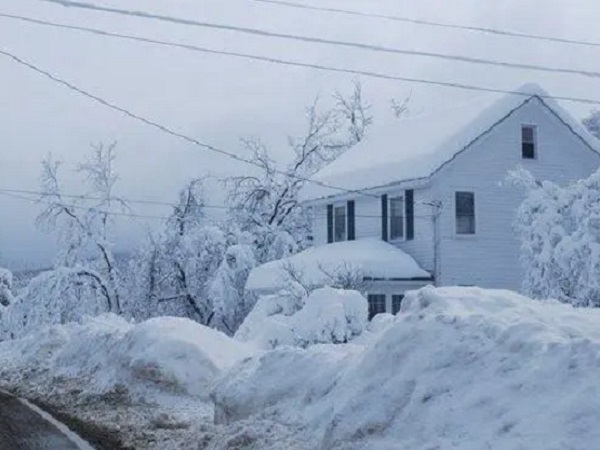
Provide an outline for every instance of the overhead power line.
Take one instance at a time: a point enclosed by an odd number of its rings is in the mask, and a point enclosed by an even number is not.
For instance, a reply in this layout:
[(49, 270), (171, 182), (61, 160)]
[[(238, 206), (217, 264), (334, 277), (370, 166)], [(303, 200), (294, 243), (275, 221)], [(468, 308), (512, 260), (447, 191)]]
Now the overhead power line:
[(382, 19), (390, 21), (442, 28), (462, 30), (505, 37), (509, 37), (576, 45), (581, 46), (596, 47), (600, 47), (600, 42), (563, 38), (545, 35), (538, 35), (509, 30), (486, 27), (452, 24), (443, 22), (399, 16), (374, 13), (330, 7), (323, 7), (282, 0), (252, 0), (256, 2), (300, 9), (327, 12), (355, 16)]
[[(151, 219), (168, 220), (169, 217), (154, 215), (150, 215), (131, 213), (113, 211), (109, 211), (100, 209), (96, 209), (97, 213), (105, 214), (111, 216)], [(11, 193), (4, 190), (0, 190), (0, 195), (7, 196), (19, 200), (35, 203), (41, 203), (49, 205), (53, 203), (39, 199), (27, 197), (16, 194)], [(87, 206), (73, 204), (69, 204), (65, 203), (64, 206), (68, 208), (75, 209), (86, 210), (95, 209)]]
[[(242, 157), (229, 151), (203, 142), (179, 132), (175, 131), (168, 127), (139, 115), (129, 110), (88, 92), (57, 76), (5, 50), (0, 49), (0, 54), (9, 58), (20, 65), (24, 66), (67, 88), (96, 102), (165, 133), (207, 150), (227, 157), (236, 161), (263, 168), (258, 162)], [(349, 189), (332, 185), (327, 183), (301, 176), (283, 170), (273, 169), (274, 172), (291, 178), (342, 192), (377, 197), (372, 194), (359, 190)]]
[[(462, 83), (431, 80), (393, 75), (380, 72), (336, 67), (313, 63), (309, 63), (237, 52), (218, 50), (198, 46), (117, 33), (105, 31), (100, 29), (63, 24), (21, 16), (0, 13), (0, 17), (18, 20), (39, 25), (86, 32), (102, 36), (141, 42), (143, 43), (178, 48), (189, 51), (232, 57), (294, 67), (330, 72), (361, 76), (392, 81), (397, 81), (465, 90), (492, 93), (517, 95), (530, 98), (533, 94), (519, 91), (472, 85)], [(600, 105), (600, 100), (577, 97), (537, 95), (542, 98), (594, 105)]]
[(65, 0), (38, 0), (64, 6), (135, 17), (139, 18), (163, 21), (180, 25), (200, 27), (247, 34), (261, 37), (282, 39), (287, 40), (357, 49), (374, 52), (440, 59), (456, 62), (501, 67), (505, 68), (577, 75), (594, 78), (600, 78), (600, 72), (561, 67), (554, 67), (531, 64), (517, 63), (441, 53), (421, 51), (382, 46), (351, 41), (344, 41), (311, 36), (297, 35), (254, 28), (185, 19), (140, 11), (127, 10), (80, 2)]
[[(57, 196), (57, 194), (41, 191), (21, 189), (10, 189), (0, 188), (0, 194), (8, 197), (33, 203), (52, 204), (54, 203), (45, 200), (44, 198)], [(74, 209), (87, 210), (94, 210), (100, 213), (109, 215), (127, 217), (156, 219), (167, 220), (171, 218), (166, 216), (140, 214), (105, 210), (93, 207), (95, 206), (70, 203), (64, 203), (64, 206)], [(174, 207), (180, 206), (179, 204), (166, 202), (156, 201), (137, 200), (125, 197), (119, 197), (119, 199), (126, 203), (133, 203)], [(96, 201), (101, 199), (97, 197), (73, 194), (68, 194), (60, 193), (60, 198)], [(236, 209), (225, 205), (202, 204), (201, 209), (208, 209), (233, 210)], [(354, 214), (358, 218), (363, 218), (382, 219), (382, 214)], [(326, 213), (313, 212), (312, 216), (316, 218), (323, 218), (328, 217)], [(432, 218), (433, 215), (414, 214), (414, 218)], [(20, 194), (28, 195), (28, 197)]]

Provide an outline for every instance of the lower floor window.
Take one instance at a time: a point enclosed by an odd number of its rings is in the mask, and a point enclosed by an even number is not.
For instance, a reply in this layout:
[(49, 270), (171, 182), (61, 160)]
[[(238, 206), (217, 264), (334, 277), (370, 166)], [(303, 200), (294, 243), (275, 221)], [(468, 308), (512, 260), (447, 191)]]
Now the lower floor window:
[(401, 304), (404, 297), (404, 295), (392, 295), (392, 314), (395, 315), (399, 312), (401, 308)]
[(369, 294), (367, 298), (368, 299), (369, 313), (369, 321), (376, 315), (380, 313), (385, 313), (386, 309), (386, 296), (383, 294)]

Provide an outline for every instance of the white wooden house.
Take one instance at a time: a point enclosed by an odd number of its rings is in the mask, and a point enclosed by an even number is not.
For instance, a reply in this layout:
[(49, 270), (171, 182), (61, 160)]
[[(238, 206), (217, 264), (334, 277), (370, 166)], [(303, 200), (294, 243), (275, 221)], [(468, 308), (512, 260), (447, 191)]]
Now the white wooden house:
[(381, 240), (405, 253), (430, 275), (430, 279), (397, 273), (392, 277), (378, 276), (375, 263), (368, 294), (372, 313), (396, 311), (404, 290), (428, 283), (439, 285), (475, 285), (483, 287), (519, 290), (521, 285), (520, 244), (513, 230), (516, 211), (524, 193), (506, 181), (508, 172), (520, 166), (532, 172), (536, 178), (563, 183), (587, 177), (600, 166), (600, 144), (569, 114), (536, 85), (525, 85), (519, 91), (522, 95), (507, 95), (494, 101), (486, 108), (479, 103), (451, 109), (444, 114), (444, 120), (399, 121), (387, 131), (373, 134), (321, 171), (314, 179), (322, 184), (308, 184), (301, 194), (303, 201), (312, 208), (314, 219), (314, 247), (321, 248), (342, 241)]

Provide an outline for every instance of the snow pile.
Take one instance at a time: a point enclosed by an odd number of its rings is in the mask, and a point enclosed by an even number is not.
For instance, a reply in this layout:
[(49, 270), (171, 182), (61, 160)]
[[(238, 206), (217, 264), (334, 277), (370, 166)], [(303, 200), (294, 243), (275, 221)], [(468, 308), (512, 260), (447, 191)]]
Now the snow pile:
[(137, 325), (131, 324), (114, 315), (104, 315), (85, 319), (80, 323), (72, 323), (51, 327), (29, 335), (22, 339), (0, 343), (0, 365), (3, 371), (14, 373), (20, 369), (46, 372), (49, 377), (76, 380), (84, 386), (86, 394), (107, 394), (113, 392), (124, 392), (143, 395), (152, 390), (205, 397), (213, 380), (221, 371), (230, 367), (236, 362), (251, 355), (253, 351), (244, 344), (231, 339), (222, 333), (196, 323), (187, 319), (167, 317), (152, 319)]
[(360, 239), (362, 240), (332, 243), (325, 246), (313, 247), (295, 255), (279, 260), (270, 262), (256, 268), (250, 272), (246, 286), (246, 290), (257, 291), (275, 291), (285, 288), (290, 282), (293, 274), (297, 275), (305, 286), (312, 288), (330, 284), (341, 271), (348, 272), (357, 272), (364, 277), (379, 278), (393, 278), (402, 279), (423, 278), (430, 279), (431, 275), (420, 267), (411, 256), (394, 246), (379, 239)]
[(356, 291), (336, 289), (326, 287), (315, 290), (305, 299), (283, 292), (279, 294), (261, 297), (234, 337), (241, 341), (251, 342), (259, 347), (269, 349), (284, 345), (292, 345), (304, 347), (320, 343), (345, 343), (362, 334), (366, 328), (368, 320), (368, 307), (366, 299)]
[(315, 346), (308, 349), (281, 348), (242, 362), (218, 380), (213, 394), (219, 419), (223, 421), (269, 417), (282, 423), (295, 424), (298, 432), (314, 437), (313, 448), (336, 449), (423, 449), (428, 448), (478, 450), (484, 448), (542, 450), (572, 448), (595, 448), (600, 440), (600, 385), (597, 380), (597, 371), (600, 366), (600, 310), (577, 309), (557, 302), (538, 302), (508, 291), (467, 288), (428, 288), (408, 293), (403, 303), (401, 313), (374, 338), (363, 345)]

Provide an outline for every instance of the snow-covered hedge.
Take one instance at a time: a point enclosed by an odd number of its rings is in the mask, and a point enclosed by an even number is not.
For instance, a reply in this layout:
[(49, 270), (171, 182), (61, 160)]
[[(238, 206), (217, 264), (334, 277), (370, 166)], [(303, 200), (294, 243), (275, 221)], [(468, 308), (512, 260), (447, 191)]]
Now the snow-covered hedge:
[(364, 345), (313, 346), (306, 349), (283, 347), (242, 362), (219, 378), (213, 394), (219, 420), (226, 421), (269, 419), (288, 424), (303, 437), (312, 439), (305, 448), (324, 448), (334, 450), (412, 448), (417, 449), (433, 448), (471, 450), (487, 448), (525, 448), (530, 449), (595, 448), (600, 440), (600, 386), (597, 379), (597, 369), (600, 364), (600, 310), (584, 310), (551, 301), (539, 302), (508, 291), (473, 288), (429, 288), (407, 294), (400, 314)]
[(345, 343), (362, 334), (368, 324), (368, 307), (366, 299), (356, 291), (336, 289), (326, 287), (315, 290), (305, 299), (295, 293), (285, 292), (275, 295), (261, 297), (251, 312), (242, 324), (235, 336), (239, 340), (252, 342), (263, 348), (273, 348), (283, 345), (294, 345), (303, 347), (321, 343)]
[(102, 394), (117, 391), (141, 394), (151, 389), (184, 394), (205, 398), (208, 394), (209, 385), (221, 371), (232, 366), (235, 362), (252, 354), (252, 350), (246, 345), (230, 338), (222, 333), (187, 319), (167, 317), (153, 319), (134, 325), (113, 314), (107, 314), (96, 317), (83, 319), (82, 323), (71, 323), (43, 329), (22, 339), (0, 343), (0, 369), (14, 374), (22, 370), (24, 374), (33, 369), (38, 373), (48, 371), (49, 376), (74, 380), (85, 388), (85, 393)]

